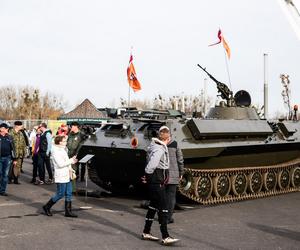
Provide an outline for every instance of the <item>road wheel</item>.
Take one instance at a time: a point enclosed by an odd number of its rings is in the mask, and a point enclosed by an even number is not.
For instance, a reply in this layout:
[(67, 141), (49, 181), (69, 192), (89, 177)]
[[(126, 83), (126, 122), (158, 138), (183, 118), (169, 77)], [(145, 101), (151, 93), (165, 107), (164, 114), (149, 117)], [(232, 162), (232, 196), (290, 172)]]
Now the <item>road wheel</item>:
[(271, 172), (267, 172), (263, 174), (263, 178), (264, 186), (265, 190), (270, 191), (274, 190), (276, 186), (277, 182), (277, 180), (276, 175), (274, 171), (269, 171)]
[(222, 174), (220, 175), (215, 177), (213, 182), (214, 192), (217, 197), (223, 197), (228, 195), (230, 191), (231, 184), (229, 176), (226, 174)]
[(278, 185), (280, 189), (285, 189), (289, 187), (290, 180), (289, 171), (285, 169), (278, 172)]
[(248, 179), (249, 177), (249, 191), (252, 193), (259, 193), (261, 190), (263, 184), (262, 177), (261, 173), (257, 171), (254, 172), (249, 174)]
[(199, 198), (203, 199), (207, 199), (210, 198), (212, 191), (213, 187), (211, 178), (209, 177), (211, 176), (200, 176), (199, 178), (198, 176), (195, 186), (195, 195)]
[(183, 175), (181, 180), (179, 184), (179, 188), (185, 192), (186, 192), (192, 187), (193, 181), (193, 177), (191, 173), (187, 172), (186, 171)]
[(238, 174), (231, 176), (232, 190), (235, 195), (241, 195), (245, 193), (247, 188), (247, 179), (245, 174), (243, 173), (238, 173)]
[(295, 167), (297, 168), (292, 169), (291, 174), (291, 183), (294, 188), (299, 188), (300, 186), (300, 169), (299, 167)]

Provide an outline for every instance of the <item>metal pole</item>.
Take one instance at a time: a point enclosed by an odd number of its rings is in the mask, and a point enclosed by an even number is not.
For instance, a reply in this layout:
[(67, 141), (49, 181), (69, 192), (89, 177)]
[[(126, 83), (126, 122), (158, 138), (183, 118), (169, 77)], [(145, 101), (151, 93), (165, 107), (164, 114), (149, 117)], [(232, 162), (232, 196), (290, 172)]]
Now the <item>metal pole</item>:
[(130, 106), (130, 84), (129, 86), (128, 99), (128, 110)]
[(205, 117), (206, 113), (206, 104), (207, 88), (207, 78), (204, 78), (204, 82), (203, 95), (203, 117)]
[(264, 118), (267, 119), (268, 119), (268, 91), (267, 74), (267, 64), (268, 54), (265, 53), (263, 54), (264, 58)]
[(231, 89), (232, 89), (231, 82), (230, 74), (229, 69), (228, 61), (226, 53), (226, 51), (224, 48), (224, 53), (225, 59), (226, 69), (228, 77), (230, 88)]
[(91, 206), (87, 206), (87, 192), (88, 194), (87, 188), (88, 174), (87, 170), (88, 172), (87, 166), (88, 162), (86, 162), (85, 165), (85, 205), (80, 207), (82, 209), (89, 209), (93, 208)]
[(174, 101), (175, 101), (175, 105), (174, 109), (177, 110), (178, 110), (178, 99), (177, 98), (179, 97), (175, 96)]
[(87, 182), (88, 178), (87, 177), (87, 164), (89, 163), (86, 163), (85, 166), (85, 206), (87, 202), (87, 191), (88, 193), (87, 188), (87, 184), (88, 186)]
[(182, 105), (181, 110), (184, 114), (185, 112), (185, 105), (184, 94), (182, 94)]

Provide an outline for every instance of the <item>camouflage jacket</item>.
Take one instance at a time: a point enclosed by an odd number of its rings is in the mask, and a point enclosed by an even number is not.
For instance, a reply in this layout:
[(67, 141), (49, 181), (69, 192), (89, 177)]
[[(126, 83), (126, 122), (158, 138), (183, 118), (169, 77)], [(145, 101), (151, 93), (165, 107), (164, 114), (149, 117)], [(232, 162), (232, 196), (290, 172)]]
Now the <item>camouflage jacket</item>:
[(78, 133), (69, 132), (67, 142), (68, 156), (70, 157), (74, 157), (72, 156), (77, 155), (78, 152), (82, 143), (83, 143), (86, 137), (80, 130)]
[(25, 157), (26, 153), (26, 142), (23, 133), (21, 131), (17, 132), (13, 129), (8, 133), (12, 136), (15, 148), (16, 158), (21, 158)]

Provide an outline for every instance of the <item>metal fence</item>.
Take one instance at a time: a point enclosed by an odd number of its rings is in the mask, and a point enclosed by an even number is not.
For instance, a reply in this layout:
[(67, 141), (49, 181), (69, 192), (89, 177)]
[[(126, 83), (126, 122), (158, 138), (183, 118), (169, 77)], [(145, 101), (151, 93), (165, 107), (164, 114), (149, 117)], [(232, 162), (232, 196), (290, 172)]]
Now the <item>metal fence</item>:
[[(42, 123), (43, 122), (45, 122), (47, 124), (52, 121), (57, 121), (55, 120), (19, 120), (17, 121), (21, 121), (23, 124), (25, 129), (26, 128), (28, 130), (32, 130), (34, 126), (36, 126)], [(7, 120), (5, 122), (9, 124), (11, 126), (13, 126), (15, 121), (17, 120)]]

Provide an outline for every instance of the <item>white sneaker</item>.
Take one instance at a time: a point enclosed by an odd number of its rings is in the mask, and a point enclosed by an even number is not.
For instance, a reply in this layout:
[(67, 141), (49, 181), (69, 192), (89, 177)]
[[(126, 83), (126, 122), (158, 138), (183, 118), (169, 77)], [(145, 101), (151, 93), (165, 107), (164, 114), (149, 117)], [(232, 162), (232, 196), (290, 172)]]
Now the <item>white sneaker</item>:
[(46, 182), (46, 184), (53, 184), (54, 182), (54, 180), (52, 179), (48, 179)]
[(162, 239), (162, 244), (165, 245), (170, 245), (175, 243), (179, 241), (179, 239), (177, 239), (170, 237), (166, 237), (168, 238)]
[(158, 241), (159, 239), (159, 238), (152, 235), (153, 234), (148, 234), (144, 233), (142, 234), (142, 238), (143, 240)]

